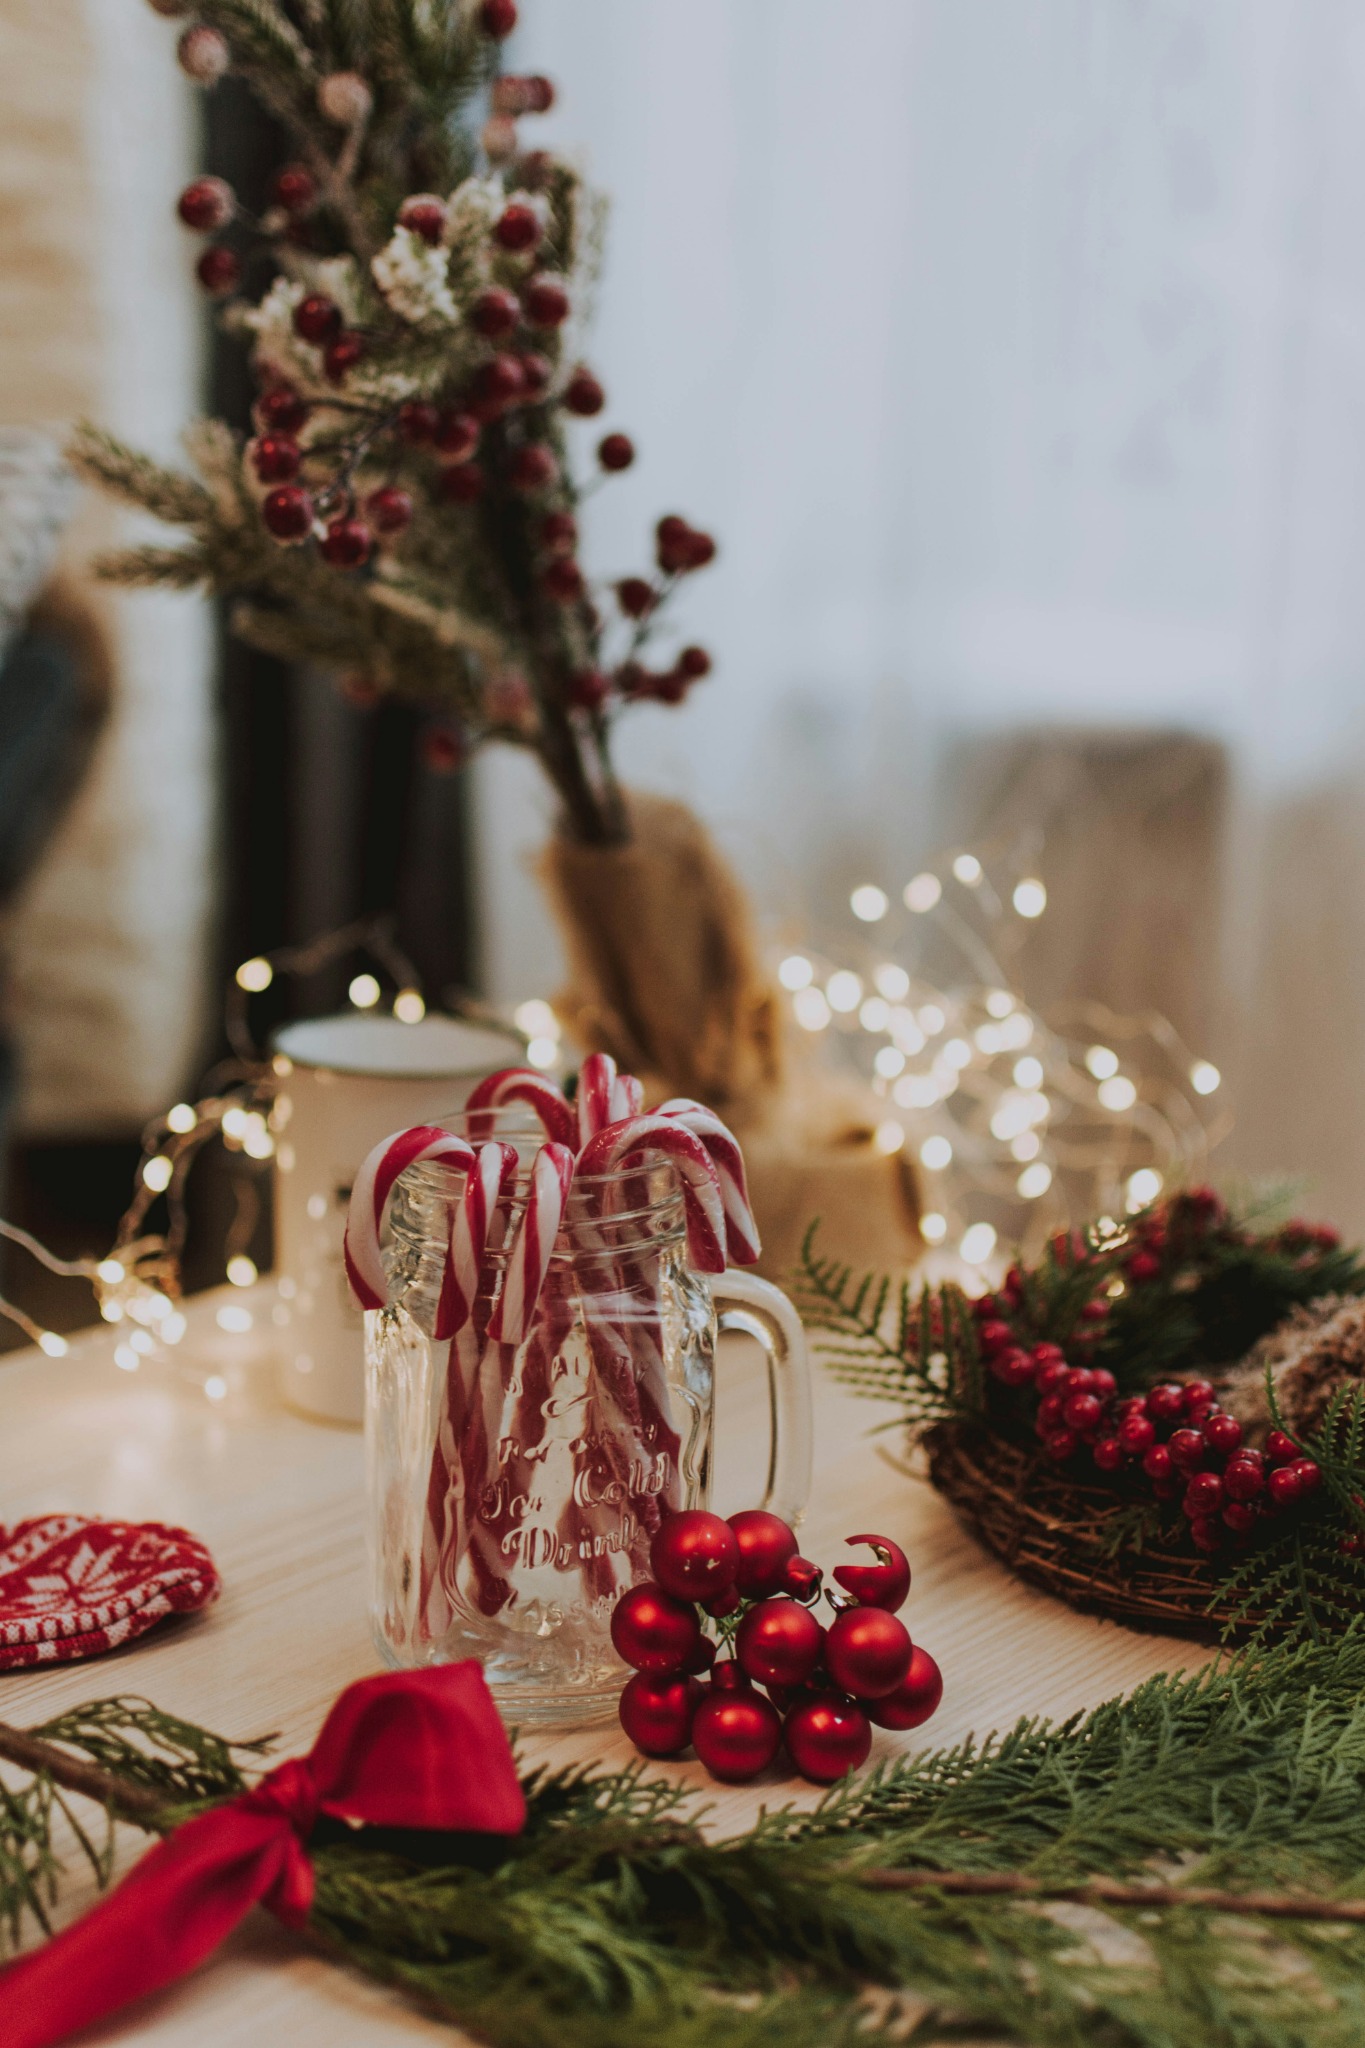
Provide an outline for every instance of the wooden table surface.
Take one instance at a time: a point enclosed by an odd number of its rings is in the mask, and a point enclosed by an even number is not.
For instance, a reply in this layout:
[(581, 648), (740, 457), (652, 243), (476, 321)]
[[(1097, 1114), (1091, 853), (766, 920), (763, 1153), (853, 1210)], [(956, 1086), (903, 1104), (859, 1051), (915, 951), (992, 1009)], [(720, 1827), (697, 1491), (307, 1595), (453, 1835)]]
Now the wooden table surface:
[[(345, 1684), (378, 1668), (366, 1617), (361, 1435), (307, 1421), (280, 1405), (269, 1347), (269, 1284), (229, 1299), (255, 1316), (251, 1333), (226, 1334), (215, 1319), (228, 1294), (199, 1297), (174, 1366), (116, 1367), (114, 1333), (101, 1327), (74, 1341), (66, 1359), (16, 1352), (0, 1363), (0, 1525), (59, 1509), (183, 1524), (206, 1538), (222, 1570), (223, 1597), (206, 1615), (161, 1626), (129, 1650), (86, 1663), (0, 1676), (0, 1720), (30, 1725), (80, 1701), (127, 1691), (237, 1738), (279, 1730), (283, 1755), (307, 1747), (327, 1707)], [(888, 1411), (845, 1395), (817, 1370), (815, 1483), (802, 1549), (830, 1565), (847, 1531), (882, 1530), (908, 1549), (916, 1576), (905, 1620), (946, 1672), (945, 1703), (928, 1729), (909, 1736), (877, 1735), (872, 1761), (902, 1749), (949, 1742), (1036, 1714), (1060, 1716), (1097, 1703), (1158, 1670), (1198, 1660), (1200, 1651), (1079, 1616), (1014, 1581), (967, 1537), (930, 1488), (894, 1467), (895, 1434), (867, 1435)], [(255, 2048), (287, 2040), (292, 2048), (374, 2047), (461, 2038), (345, 1971), (306, 1953), (261, 1911), (193, 1978), (81, 2038), (83, 2043), (134, 2042), (157, 2048)], [(721, 1358), (715, 1507), (724, 1513), (751, 1504), (765, 1460), (759, 1369), (741, 1344)], [(815, 1799), (815, 1790), (772, 1773), (753, 1787), (721, 1789), (694, 1762), (661, 1767), (706, 1786), (721, 1826), (742, 1826), (762, 1803)], [(635, 1755), (613, 1723), (524, 1741), (527, 1756), (625, 1762)], [(63, 1903), (72, 1911), (91, 1894), (73, 1881)], [(139, 1842), (124, 1830), (130, 1860)]]

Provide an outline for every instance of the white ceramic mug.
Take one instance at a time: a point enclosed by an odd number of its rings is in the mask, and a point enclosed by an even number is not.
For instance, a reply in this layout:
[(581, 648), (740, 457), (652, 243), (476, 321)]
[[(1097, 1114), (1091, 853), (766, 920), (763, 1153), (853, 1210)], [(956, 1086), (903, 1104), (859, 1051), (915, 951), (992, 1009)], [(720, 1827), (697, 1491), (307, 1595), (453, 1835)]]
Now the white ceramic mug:
[(275, 1251), (277, 1301), (274, 1311), (283, 1392), (292, 1405), (322, 1419), (359, 1425), (364, 1413), (364, 1319), (349, 1295), (342, 1259), (342, 1239), (352, 1178), (369, 1149), (389, 1132), (440, 1119), (462, 1106), (479, 1077), (525, 1061), (522, 1041), (513, 1032), (432, 1015), (415, 1024), (355, 1012), (290, 1024), (278, 1033), (273, 1046), (281, 1082), (276, 1100)]

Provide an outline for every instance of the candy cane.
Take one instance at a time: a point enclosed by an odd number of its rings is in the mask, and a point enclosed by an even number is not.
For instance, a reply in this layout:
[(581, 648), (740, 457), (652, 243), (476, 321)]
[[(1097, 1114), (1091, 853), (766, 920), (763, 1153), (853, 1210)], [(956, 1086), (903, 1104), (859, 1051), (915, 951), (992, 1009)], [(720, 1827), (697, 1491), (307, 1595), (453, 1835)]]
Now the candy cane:
[(579, 1071), (576, 1099), (577, 1123), (577, 1144), (580, 1149), (600, 1130), (617, 1120), (613, 1113), (613, 1098), (617, 1088), (618, 1072), (616, 1062), (608, 1053), (593, 1053), (584, 1059)]
[(481, 1145), (467, 1177), (463, 1199), (453, 1219), (447, 1285), (454, 1299), (452, 1328), (460, 1328), (468, 1321), (485, 1274), (485, 1260), (490, 1227), (501, 1203), (513, 1192), (519, 1158), (514, 1145), (494, 1140)]
[[(476, 1155), (468, 1141), (435, 1126), (418, 1126), (389, 1135), (371, 1150), (357, 1173), (351, 1192), (343, 1244), (345, 1266), (352, 1293), (362, 1309), (378, 1309), (386, 1305), (388, 1284), (380, 1247), (380, 1233), (385, 1206), (397, 1179), (408, 1167), (427, 1160), (448, 1162), (467, 1171), (474, 1166)], [(451, 1335), (451, 1329), (440, 1328), (434, 1333), (443, 1338)], [(447, 1296), (443, 1281), (442, 1300)]]
[(556, 1084), (545, 1075), (532, 1068), (509, 1068), (482, 1079), (471, 1092), (466, 1104), (470, 1135), (476, 1139), (491, 1136), (494, 1111), (511, 1103), (524, 1103), (530, 1106), (538, 1118), (547, 1137), (559, 1144), (572, 1148), (576, 1145), (577, 1125), (574, 1110)]
[(612, 1089), (609, 1122), (618, 1122), (642, 1113), (644, 1099), (644, 1088), (640, 1080), (632, 1074), (618, 1074)]
[(574, 1156), (564, 1145), (548, 1141), (536, 1154), (523, 1218), (506, 1265), (502, 1291), (490, 1323), (490, 1336), (499, 1343), (515, 1345), (523, 1342), (529, 1329), (554, 1246), (574, 1169)]
[(640, 1155), (657, 1154), (674, 1161), (682, 1181), (687, 1220), (688, 1250), (693, 1264), (704, 1272), (721, 1272), (725, 1266), (725, 1213), (718, 1171), (701, 1140), (678, 1120), (660, 1115), (639, 1115), (606, 1127), (591, 1139), (579, 1155), (577, 1172), (585, 1176), (608, 1174)]
[(717, 1171), (725, 1210), (727, 1254), (733, 1265), (753, 1264), (761, 1254), (761, 1243), (748, 1194), (743, 1156), (739, 1143), (725, 1124), (706, 1106), (686, 1098), (675, 1098), (661, 1104), (657, 1113), (679, 1123), (693, 1133), (704, 1146)]

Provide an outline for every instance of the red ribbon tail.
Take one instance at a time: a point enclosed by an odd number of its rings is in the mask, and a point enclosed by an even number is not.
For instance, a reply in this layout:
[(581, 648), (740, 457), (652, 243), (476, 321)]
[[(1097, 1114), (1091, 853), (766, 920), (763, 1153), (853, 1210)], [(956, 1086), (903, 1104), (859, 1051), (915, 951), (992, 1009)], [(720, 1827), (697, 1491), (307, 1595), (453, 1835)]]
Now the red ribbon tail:
[(235, 1804), (196, 1817), (151, 1850), (112, 1893), (79, 1921), (0, 1973), (0, 2038), (7, 2048), (51, 2048), (71, 2033), (178, 1979), (205, 1959), (257, 1903), (276, 1893), (297, 1895), (301, 1879), (311, 1888), (311, 1870), (289, 1819), (283, 1812), (252, 1811)]

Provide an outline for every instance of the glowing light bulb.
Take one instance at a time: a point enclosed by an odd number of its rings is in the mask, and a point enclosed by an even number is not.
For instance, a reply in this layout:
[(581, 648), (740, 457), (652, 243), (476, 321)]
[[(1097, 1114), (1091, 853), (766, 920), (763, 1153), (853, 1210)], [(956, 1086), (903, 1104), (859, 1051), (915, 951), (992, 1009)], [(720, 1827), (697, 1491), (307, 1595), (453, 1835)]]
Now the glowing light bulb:
[(862, 999), (863, 985), (860, 977), (850, 970), (839, 970), (831, 976), (826, 984), (825, 995), (831, 1009), (842, 1014), (847, 1014), (857, 1009)]
[(158, 1333), (162, 1341), (168, 1345), (174, 1345), (180, 1342), (187, 1330), (187, 1321), (183, 1314), (175, 1311), (161, 1320)]
[(1220, 1087), (1222, 1077), (1219, 1070), (1210, 1062), (1202, 1059), (1193, 1065), (1190, 1075), (1191, 1085), (1199, 1095), (1210, 1095)]
[(984, 1264), (990, 1257), (996, 1246), (997, 1234), (993, 1226), (985, 1222), (971, 1224), (964, 1233), (960, 1243), (960, 1254), (966, 1263), (976, 1265)]
[(558, 1039), (561, 1028), (556, 1014), (551, 1005), (542, 999), (534, 998), (520, 1003), (513, 1012), (513, 1020), (519, 1030), (528, 1038), (548, 1037)]
[(822, 1030), (830, 1024), (831, 1010), (823, 992), (813, 986), (797, 991), (793, 1001), (793, 1011), (797, 1022), (803, 1029), (813, 1032)]
[(44, 1329), (37, 1339), (38, 1347), (49, 1357), (64, 1357), (69, 1351), (69, 1345), (66, 1339), (58, 1333)]
[(269, 961), (263, 957), (257, 956), (243, 962), (236, 970), (235, 979), (238, 986), (248, 993), (260, 993), (270, 986), (274, 978), (273, 969)]
[(1116, 1074), (1119, 1066), (1119, 1061), (1115, 1052), (1103, 1045), (1093, 1045), (1085, 1053), (1085, 1065), (1092, 1076), (1097, 1080), (1103, 1081)]
[(892, 1092), (893, 1098), (899, 1106), (907, 1108), (927, 1108), (933, 1106), (940, 1098), (940, 1089), (932, 1075), (916, 1074), (906, 1076), (897, 1082)]
[(552, 1069), (558, 1060), (559, 1046), (557, 1038), (545, 1035), (532, 1038), (527, 1045), (526, 1054), (529, 1064), (543, 1070)]
[(112, 1257), (100, 1261), (96, 1269), (98, 1278), (107, 1285), (116, 1285), (125, 1278), (125, 1268), (120, 1260)]
[(983, 877), (983, 870), (980, 861), (971, 853), (962, 853), (952, 861), (952, 871), (955, 878), (965, 886), (978, 887)]
[(912, 913), (923, 914), (934, 908), (942, 897), (942, 885), (938, 877), (931, 872), (925, 871), (914, 876), (904, 887), (902, 901)]
[(997, 1019), (1002, 1019), (1008, 1016), (1015, 1007), (1015, 999), (1011, 993), (1002, 989), (993, 989), (988, 992), (985, 999), (985, 1006), (990, 1016)]
[(244, 1306), (226, 1305), (217, 1310), (215, 1319), (218, 1327), (229, 1334), (244, 1334), (252, 1329), (254, 1321), (251, 1311)]
[(413, 988), (405, 988), (396, 995), (393, 1005), (393, 1014), (398, 1021), (407, 1024), (414, 1024), (422, 1021), (426, 1013), (425, 1001), (419, 991)]
[(1135, 1214), (1155, 1201), (1162, 1191), (1164, 1183), (1162, 1174), (1153, 1168), (1144, 1168), (1134, 1172), (1128, 1179), (1125, 1192), (1126, 1206), (1129, 1214)]
[(1018, 1060), (1013, 1067), (1013, 1079), (1017, 1086), (1026, 1090), (1036, 1090), (1042, 1083), (1044, 1076), (1044, 1070), (1041, 1063), (1036, 1057), (1028, 1056)]
[(167, 1111), (165, 1121), (169, 1129), (176, 1134), (185, 1134), (193, 1130), (198, 1122), (197, 1112), (191, 1104), (181, 1102), (174, 1105)]
[(885, 916), (889, 908), (889, 900), (884, 891), (875, 885), (865, 884), (853, 889), (850, 898), (850, 906), (854, 914), (859, 920), (870, 923), (878, 921)]
[(1052, 1169), (1044, 1162), (1038, 1161), (1025, 1167), (1018, 1177), (1016, 1184), (1018, 1195), (1027, 1200), (1034, 1200), (1046, 1193), (1052, 1182)]
[(890, 1007), (882, 997), (874, 996), (866, 999), (862, 1004), (859, 1011), (859, 1021), (865, 1031), (875, 1034), (882, 1033), (887, 1029), (891, 1014)]
[(128, 1344), (120, 1344), (114, 1350), (114, 1362), (122, 1370), (132, 1372), (139, 1370), (140, 1361), (139, 1354)]
[(937, 1005), (929, 1002), (917, 1011), (918, 1023), (927, 1037), (932, 1037), (944, 1029), (946, 1021), (945, 1012)]
[(883, 1079), (893, 1079), (903, 1072), (906, 1063), (904, 1054), (895, 1046), (887, 1045), (879, 1049), (874, 1060), (874, 1070)]
[(998, 1040), (1002, 1050), (1017, 1050), (1029, 1043), (1033, 1035), (1033, 1022), (1023, 1011), (1016, 1011), (1004, 1019), (997, 1027)]
[(897, 964), (885, 963), (875, 970), (873, 978), (879, 993), (891, 1003), (900, 1003), (909, 992), (910, 978), (907, 972)]
[(1004, 1048), (998, 1025), (988, 1023), (977, 1028), (973, 1035), (977, 1048), (989, 1058)]
[(220, 1402), (226, 1397), (228, 1390), (227, 1381), (220, 1375), (215, 1374), (210, 1376), (205, 1380), (203, 1390), (206, 1397), (213, 1402)]
[(1099, 1103), (1110, 1112), (1121, 1113), (1131, 1108), (1137, 1097), (1137, 1090), (1133, 1082), (1125, 1076), (1118, 1075), (1102, 1082), (1097, 1091)]
[(155, 1155), (144, 1163), (141, 1176), (146, 1186), (155, 1193), (163, 1192), (169, 1185), (173, 1176), (173, 1165), (169, 1158), (162, 1155)]
[(1020, 1132), (1010, 1140), (1010, 1151), (1015, 1160), (1023, 1164), (1037, 1157), (1041, 1149), (1041, 1140), (1036, 1131), (1030, 1129)]
[(887, 1120), (878, 1125), (874, 1134), (874, 1143), (877, 1150), (884, 1155), (892, 1155), (904, 1147), (906, 1136), (903, 1126), (895, 1120)]
[(1031, 920), (1042, 916), (1047, 904), (1047, 893), (1044, 884), (1036, 878), (1025, 878), (1018, 883), (1013, 892), (1013, 902), (1015, 910), (1021, 917)]
[(255, 1284), (259, 1276), (255, 1262), (246, 1254), (236, 1254), (227, 1261), (226, 1276), (231, 1285), (241, 1288), (249, 1287)]
[(116, 1300), (106, 1300), (100, 1304), (100, 1314), (103, 1320), (111, 1324), (117, 1324), (124, 1319), (125, 1311), (122, 1303)]
[(905, 1053), (917, 1053), (923, 1049), (926, 1041), (913, 1011), (903, 1005), (897, 1005), (891, 1009), (888, 1021), (888, 1028), (898, 1047)]
[(971, 1063), (971, 1049), (967, 1041), (959, 1037), (948, 1039), (942, 1050), (942, 1057), (947, 1064), (958, 1069), (963, 1069)]
[(926, 1139), (921, 1145), (919, 1155), (921, 1162), (928, 1170), (935, 1171), (943, 1170), (952, 1162), (953, 1150), (951, 1143), (945, 1136), (937, 1134)]
[(244, 1138), (249, 1128), (248, 1113), (239, 1105), (233, 1105), (224, 1112), (221, 1121), (221, 1129), (224, 1137), (239, 1142)]
[(362, 973), (354, 977), (349, 985), (348, 992), (349, 999), (353, 1006), (360, 1009), (371, 1009), (378, 1003), (381, 993), (380, 984), (372, 974)]
[(783, 959), (778, 968), (778, 978), (784, 988), (793, 992), (808, 987), (813, 980), (814, 970), (812, 962), (804, 954), (793, 954)]
[(947, 1220), (941, 1213), (930, 1211), (920, 1217), (920, 1232), (926, 1243), (933, 1245), (941, 1244), (947, 1235)]
[(155, 1349), (156, 1339), (150, 1332), (144, 1329), (135, 1329), (130, 1335), (128, 1341), (131, 1347), (142, 1356), (147, 1356)]

